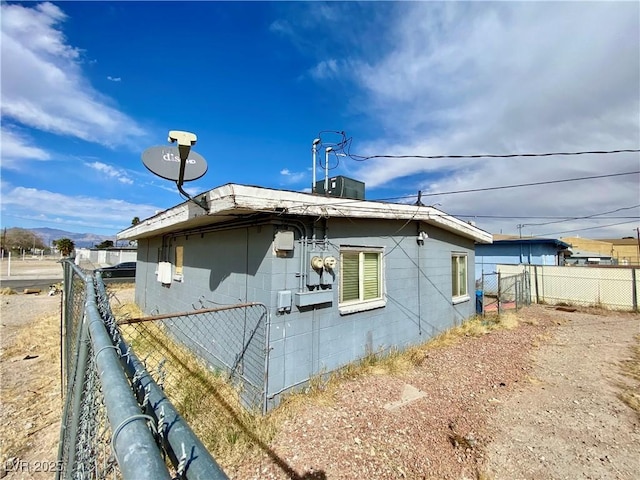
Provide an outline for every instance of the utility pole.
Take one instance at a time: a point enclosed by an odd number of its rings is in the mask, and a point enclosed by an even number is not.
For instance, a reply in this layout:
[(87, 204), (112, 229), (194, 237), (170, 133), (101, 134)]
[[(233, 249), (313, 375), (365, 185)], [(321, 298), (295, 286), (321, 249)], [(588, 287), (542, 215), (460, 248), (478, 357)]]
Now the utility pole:
[(519, 238), (522, 238), (522, 226), (523, 228), (524, 224), (518, 224), (517, 227), (519, 231)]

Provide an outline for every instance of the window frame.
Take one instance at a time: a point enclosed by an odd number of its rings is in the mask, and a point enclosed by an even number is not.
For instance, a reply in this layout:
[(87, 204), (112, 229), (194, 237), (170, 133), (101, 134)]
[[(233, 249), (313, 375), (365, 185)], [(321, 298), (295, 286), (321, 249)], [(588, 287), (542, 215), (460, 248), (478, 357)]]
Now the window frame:
[(183, 273), (184, 263), (184, 245), (176, 245), (174, 254), (175, 258), (175, 267), (173, 277), (174, 281), (182, 282), (184, 279)]
[[(348, 246), (341, 246), (339, 254), (340, 256), (340, 273), (338, 299), (338, 307), (341, 315), (370, 310), (386, 306), (386, 297), (384, 259), (384, 247)], [(344, 272), (344, 253), (351, 254), (358, 253), (358, 299), (343, 301), (342, 297), (344, 290), (345, 273)], [(364, 270), (365, 266), (365, 254), (372, 253), (377, 255), (377, 263), (378, 275), (377, 284), (378, 294), (375, 298), (365, 299), (365, 274)]]
[[(468, 282), (469, 278), (468, 265), (468, 258), (469, 256), (467, 252), (451, 252), (451, 277), (452, 299), (453, 304), (461, 303), (470, 300)], [(464, 259), (464, 282), (460, 282), (460, 259)], [(460, 287), (464, 285), (464, 292), (460, 293)], [(454, 261), (455, 263), (455, 271), (454, 268)], [(458, 288), (456, 289), (456, 284)]]

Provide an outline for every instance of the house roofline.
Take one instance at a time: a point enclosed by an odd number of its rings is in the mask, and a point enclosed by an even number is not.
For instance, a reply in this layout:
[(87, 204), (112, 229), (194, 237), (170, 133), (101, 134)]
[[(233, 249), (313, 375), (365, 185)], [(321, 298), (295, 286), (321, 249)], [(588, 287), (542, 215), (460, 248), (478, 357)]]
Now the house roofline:
[(118, 233), (116, 239), (121, 240), (134, 240), (185, 229), (199, 227), (216, 223), (238, 216), (255, 213), (271, 213), (286, 216), (298, 216), (332, 218), (359, 218), (419, 221), (435, 226), (481, 243), (492, 243), (492, 234), (430, 206), (421, 206), (323, 196), (306, 193), (235, 184), (226, 184), (195, 196), (199, 199), (205, 199), (209, 208), (208, 212), (192, 202), (184, 202), (144, 220)]
[(567, 249), (571, 247), (571, 245), (561, 240), (553, 238), (544, 238), (530, 237), (528, 238), (502, 239), (493, 241), (493, 245), (501, 245), (534, 244), (549, 244), (553, 245), (562, 249)]

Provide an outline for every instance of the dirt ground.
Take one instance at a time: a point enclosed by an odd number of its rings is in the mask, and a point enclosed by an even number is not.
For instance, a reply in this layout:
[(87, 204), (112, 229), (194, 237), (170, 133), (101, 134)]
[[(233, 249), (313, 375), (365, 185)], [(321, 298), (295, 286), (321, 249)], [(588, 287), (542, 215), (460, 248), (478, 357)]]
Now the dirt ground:
[(455, 344), (430, 351), (420, 366), (400, 375), (369, 375), (341, 384), (330, 396), (299, 409), (284, 425), (260, 460), (250, 459), (230, 472), (235, 479), (309, 479), (397, 478), (420, 479), (636, 479), (640, 470), (640, 416), (617, 397), (624, 387), (640, 399), (640, 384), (622, 376), (619, 363), (632, 355), (631, 348), (640, 329), (640, 315), (608, 312), (562, 312), (549, 307), (533, 306), (520, 312), (518, 328), (495, 331), (478, 337), (465, 337)]
[(627, 479), (638, 478), (640, 471), (640, 412), (634, 412), (618, 398), (620, 390), (625, 387), (635, 392), (636, 398), (640, 398), (640, 386), (620, 375), (620, 362), (624, 360), (639, 362), (640, 358), (631, 358), (630, 348), (633, 336), (640, 334), (640, 323), (637, 315), (590, 314), (556, 312), (556, 319), (563, 324), (554, 330), (552, 336), (532, 354), (534, 367), (529, 385), (517, 389), (504, 399), (489, 422), (492, 440), (487, 446), (488, 466), (493, 478), (515, 479)]
[(9, 470), (7, 479), (37, 479), (52, 478), (56, 467), (57, 445), (59, 436), (61, 411), (60, 370), (60, 295), (50, 297), (45, 293), (38, 295), (0, 295), (0, 457), (0, 478)]
[(0, 277), (3, 279), (17, 279), (25, 277), (34, 278), (43, 277), (62, 278), (63, 269), (59, 261), (60, 257), (43, 257), (26, 255), (24, 258), (18, 256), (9, 260), (7, 256), (0, 259)]
[[(619, 362), (631, 359), (634, 336), (640, 334), (640, 315), (597, 311), (560, 312), (550, 307), (534, 306), (521, 311), (517, 328), (492, 331), (485, 335), (464, 337), (452, 345), (430, 350), (419, 366), (394, 374), (377, 372), (344, 382), (325, 395), (313, 397), (296, 408), (291, 407), (269, 445), (238, 463), (223, 466), (232, 479), (352, 479), (356, 478), (401, 479), (635, 479), (640, 468), (640, 416), (617, 397), (624, 388), (640, 398), (640, 383), (623, 376)], [(16, 456), (32, 466), (37, 462), (55, 461), (61, 412), (59, 376), (59, 295), (1, 295), (0, 412), (0, 460), (3, 464)], [(35, 474), (23, 470), (7, 474), (6, 479), (52, 478), (51, 474)]]

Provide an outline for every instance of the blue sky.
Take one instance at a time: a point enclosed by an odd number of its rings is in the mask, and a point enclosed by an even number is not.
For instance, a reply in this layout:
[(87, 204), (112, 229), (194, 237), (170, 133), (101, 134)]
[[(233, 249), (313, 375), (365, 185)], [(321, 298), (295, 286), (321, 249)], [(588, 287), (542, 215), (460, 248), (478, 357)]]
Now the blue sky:
[[(129, 226), (133, 216), (144, 218), (182, 202), (175, 185), (152, 175), (141, 163), (141, 152), (152, 145), (165, 145), (168, 130), (190, 130), (199, 136), (194, 150), (206, 158), (210, 169), (203, 178), (184, 185), (191, 195), (230, 182), (308, 192), (311, 182), (311, 144), (321, 131), (324, 146), (340, 139), (327, 131), (344, 131), (352, 140), (350, 153), (408, 155), (549, 152), (640, 148), (640, 3), (463, 2), (327, 2), (3, 2), (2, 7), (1, 160), (2, 227), (46, 227), (111, 236)], [(613, 237), (631, 236), (640, 224), (640, 178), (637, 174), (586, 181), (455, 195), (430, 195), (423, 200), (492, 232), (517, 233), (518, 223), (526, 235)], [(502, 159), (375, 159), (364, 162), (331, 156), (332, 172), (365, 181), (368, 200), (425, 194), (640, 170), (640, 155), (632, 154)], [(538, 226), (562, 217), (594, 217)]]

